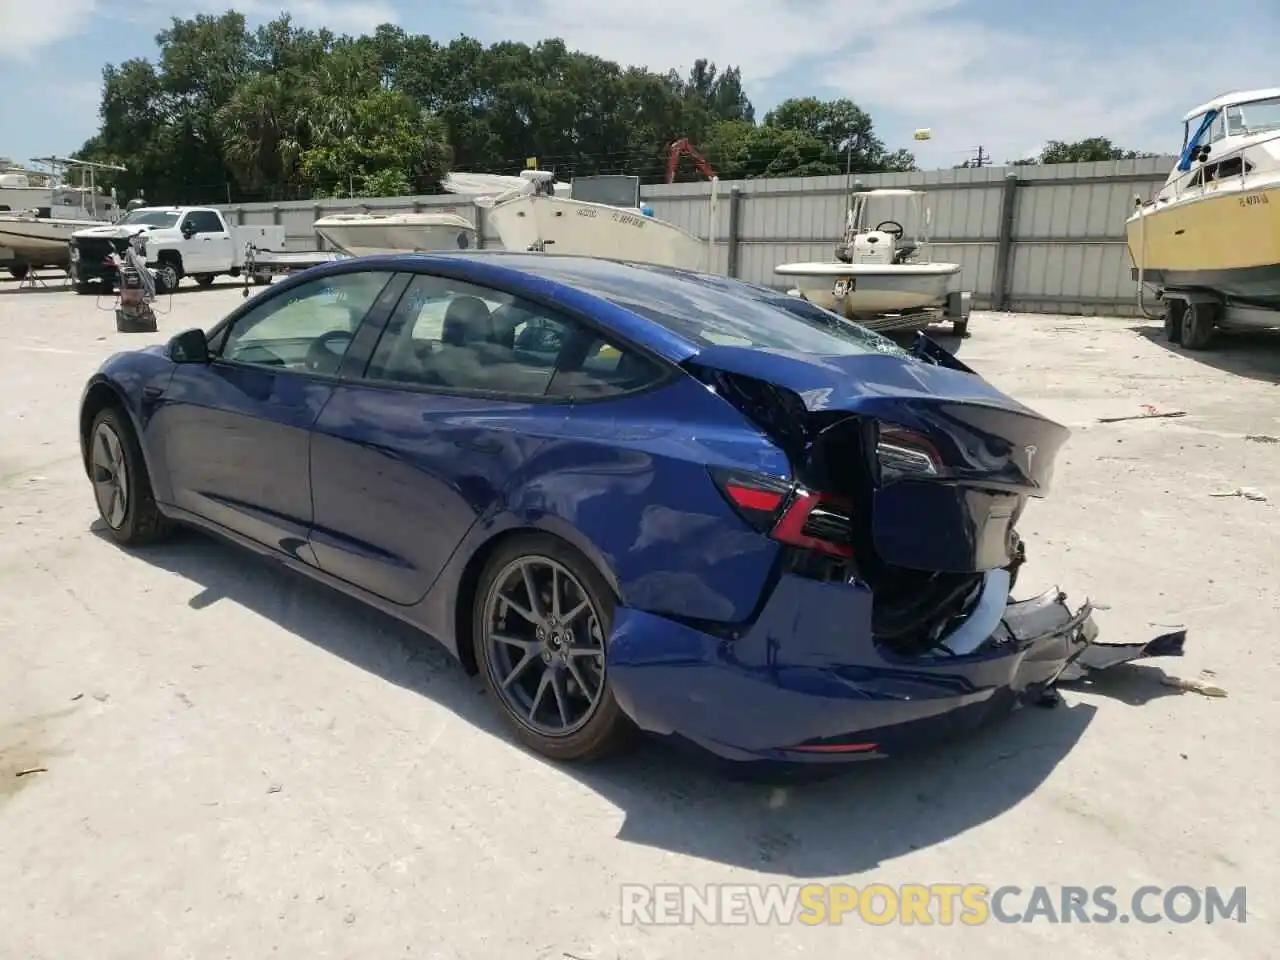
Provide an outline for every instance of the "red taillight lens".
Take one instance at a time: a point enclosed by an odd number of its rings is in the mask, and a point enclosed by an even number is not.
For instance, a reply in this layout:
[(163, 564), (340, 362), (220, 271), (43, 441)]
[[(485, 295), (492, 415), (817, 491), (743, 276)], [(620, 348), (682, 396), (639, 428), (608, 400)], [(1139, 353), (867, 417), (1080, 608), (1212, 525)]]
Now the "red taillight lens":
[(771, 477), (734, 471), (712, 471), (712, 476), (721, 492), (744, 520), (760, 532), (767, 533), (773, 529), (787, 500), (792, 496), (795, 488), (792, 483)]
[(740, 516), (755, 529), (783, 543), (841, 558), (853, 558), (852, 538), (853, 528), (851, 507), (843, 498), (809, 491), (794, 483), (763, 475), (713, 470), (712, 475), (719, 489)]

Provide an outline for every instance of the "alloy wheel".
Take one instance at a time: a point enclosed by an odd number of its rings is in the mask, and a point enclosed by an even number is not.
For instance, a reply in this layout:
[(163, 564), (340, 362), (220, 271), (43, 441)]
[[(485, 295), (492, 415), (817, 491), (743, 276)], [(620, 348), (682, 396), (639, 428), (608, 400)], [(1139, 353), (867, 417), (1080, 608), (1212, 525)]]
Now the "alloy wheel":
[(102, 422), (95, 431), (91, 451), (91, 474), (97, 506), (103, 519), (112, 529), (119, 530), (124, 523), (129, 504), (129, 474), (120, 437), (108, 423)]
[(546, 737), (564, 737), (577, 732), (591, 719), (604, 694), (605, 676), (604, 639), (599, 612), (581, 581), (562, 564), (545, 556), (524, 556), (509, 563), (492, 582), (485, 604), (484, 638), (488, 654), (486, 660), (494, 687), (516, 719), (534, 732)]

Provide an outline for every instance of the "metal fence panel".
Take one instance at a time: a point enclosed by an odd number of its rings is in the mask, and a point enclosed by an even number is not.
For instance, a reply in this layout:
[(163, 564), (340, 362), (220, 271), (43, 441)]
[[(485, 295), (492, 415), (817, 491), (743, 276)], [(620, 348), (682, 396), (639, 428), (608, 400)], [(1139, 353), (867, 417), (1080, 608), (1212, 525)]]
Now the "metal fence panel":
[[(720, 182), (716, 217), (714, 270), (724, 273), (734, 261), (736, 276), (749, 282), (784, 288), (787, 283), (773, 272), (778, 263), (829, 260), (843, 228), (850, 187), (910, 187), (924, 191), (930, 259), (962, 264), (956, 288), (972, 291), (978, 305), (1061, 312), (1133, 314), (1136, 310), (1136, 293), (1124, 236), (1124, 222), (1132, 211), (1135, 194), (1146, 198), (1163, 183), (1174, 157), (1092, 163), (925, 171), (905, 173)], [(315, 220), (330, 213), (433, 211), (460, 213), (482, 223), (485, 248), (501, 248), (500, 239), (466, 197), (444, 196), (320, 200), (222, 206), (234, 223), (259, 225), (282, 224), (291, 250), (321, 249), (324, 245), (311, 227)], [(641, 195), (659, 217), (703, 238), (710, 226), (710, 183), (643, 186)], [(871, 220), (898, 219), (911, 235), (917, 231), (906, 199), (872, 201)]]

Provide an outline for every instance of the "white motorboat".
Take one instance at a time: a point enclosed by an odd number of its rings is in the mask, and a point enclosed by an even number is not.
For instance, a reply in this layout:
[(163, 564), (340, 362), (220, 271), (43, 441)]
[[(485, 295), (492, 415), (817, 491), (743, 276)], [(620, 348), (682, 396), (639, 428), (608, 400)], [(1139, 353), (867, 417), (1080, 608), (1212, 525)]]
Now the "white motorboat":
[[(918, 228), (929, 216), (921, 217), (921, 190), (891, 189), (854, 190), (847, 213), (845, 232), (833, 261), (779, 264), (774, 271), (794, 283), (792, 293), (854, 321), (879, 327), (874, 318), (942, 310), (947, 302), (948, 289), (961, 269), (961, 264), (931, 261), (923, 257), (928, 242)], [(872, 229), (868, 229), (868, 210), (872, 200), (908, 200), (917, 229), (916, 239), (907, 241), (905, 227), (896, 220), (882, 220)]]
[(1280, 311), (1280, 88), (1230, 92), (1191, 110), (1183, 119), (1183, 147), (1178, 161), (1152, 200), (1140, 204), (1126, 222), (1127, 240), (1136, 278), (1174, 290), (1195, 290), (1213, 297), (1199, 297), (1200, 305), (1218, 309), (1233, 302)]
[[(702, 273), (710, 271), (713, 239), (704, 240), (668, 222), (652, 217), (646, 211), (580, 200), (564, 195), (570, 185), (556, 182), (549, 171), (526, 170), (518, 177), (476, 174), (453, 174), (443, 183), (448, 192), (471, 195), (475, 204), (486, 210), (486, 217), (498, 234), (502, 245), (507, 250), (545, 252), (668, 266)], [(715, 222), (716, 185), (713, 180), (711, 224)]]
[(118, 211), (114, 198), (98, 192), (90, 181), (90, 186), (69, 186), (61, 181), (60, 168), (73, 165), (89, 168), (92, 179), (92, 169), (109, 166), (52, 157), (39, 160), (54, 167), (52, 174), (18, 168), (8, 161), (0, 161), (0, 239), (0, 264), (15, 278), (24, 278), (32, 268), (51, 267), (66, 268), (69, 262), (69, 238), (78, 230), (99, 225), (117, 215)]
[(314, 221), (313, 228), (324, 240), (350, 256), (466, 249), (476, 246), (476, 228), (469, 219), (452, 213), (388, 213), (334, 214)]

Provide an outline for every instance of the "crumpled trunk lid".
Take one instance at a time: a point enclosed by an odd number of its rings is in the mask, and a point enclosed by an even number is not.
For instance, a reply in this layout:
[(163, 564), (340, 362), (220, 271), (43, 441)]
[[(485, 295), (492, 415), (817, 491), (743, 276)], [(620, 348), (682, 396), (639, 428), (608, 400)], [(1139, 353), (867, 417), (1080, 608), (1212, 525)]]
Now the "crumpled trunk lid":
[(827, 492), (848, 495), (856, 527), (864, 531), (880, 563), (911, 570), (964, 574), (1001, 568), (1013, 561), (1016, 542), (1012, 529), (1028, 498), (1045, 496), (1051, 486), (1056, 458), (1070, 431), (1007, 396), (932, 344), (930, 360), (873, 352), (848, 356), (820, 356), (729, 346), (705, 347), (686, 364), (786, 448), (803, 480)]

